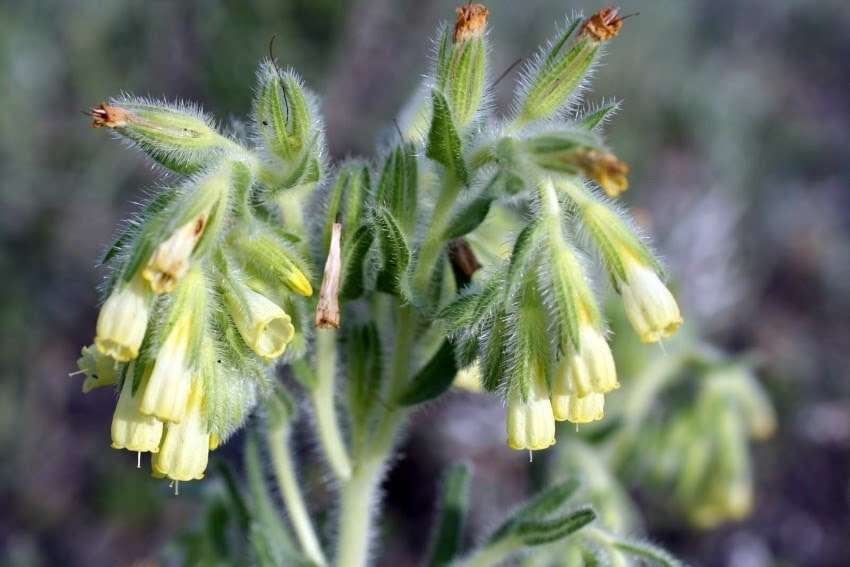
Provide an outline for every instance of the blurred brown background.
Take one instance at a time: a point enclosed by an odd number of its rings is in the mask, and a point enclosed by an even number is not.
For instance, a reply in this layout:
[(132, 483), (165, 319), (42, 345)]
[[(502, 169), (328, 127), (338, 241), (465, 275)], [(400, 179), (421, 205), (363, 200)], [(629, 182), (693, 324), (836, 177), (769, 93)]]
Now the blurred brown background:
[[(0, 375), (0, 563), (7, 565), (132, 565), (158, 556), (161, 545), (192, 524), (205, 483), (195, 483), (178, 498), (135, 466), (135, 456), (109, 449), (108, 427), (114, 401), (107, 391), (81, 395), (79, 380), (68, 377), (81, 346), (91, 341), (98, 303), (96, 259), (133, 203), (158, 178), (144, 160), (90, 127), (79, 111), (122, 91), (196, 101), (224, 122), (248, 114), (255, 70), (273, 35), (278, 59), (297, 68), (322, 99), (332, 155), (369, 154), (426, 70), (432, 32), (439, 21), (452, 18), (453, 1), (219, 0), (162, 1), (0, 0)], [(845, 0), (700, 0), (661, 0), (653, 2), (623, 1), (624, 12), (641, 12), (628, 22), (597, 74), (591, 99), (617, 96), (625, 105), (607, 132), (616, 152), (633, 166), (632, 187), (625, 197), (649, 224), (678, 284), (688, 322), (731, 352), (756, 351), (763, 362), (761, 374), (780, 412), (780, 430), (771, 442), (756, 446), (757, 506), (751, 519), (709, 532), (689, 531), (662, 517), (646, 518), (652, 537), (693, 565), (850, 565), (850, 91), (850, 4)], [(467, 459), (478, 466), (472, 530), (486, 530), (498, 513), (525, 493), (525, 456), (503, 447), (501, 406), (497, 400), (454, 394), (417, 414), (398, 468), (388, 479), (389, 514), (406, 519), (389, 537), (387, 557), (404, 566), (426, 545), (434, 483), (446, 462)], [(490, 1), (492, 58), (495, 75), (549, 36), (566, 11), (599, 9), (601, 2)], [(497, 86), (497, 105), (504, 109), (510, 102), (513, 74)], [(238, 460), (238, 437), (217, 457)], [(302, 450), (312, 452), (312, 440), (304, 438)]]

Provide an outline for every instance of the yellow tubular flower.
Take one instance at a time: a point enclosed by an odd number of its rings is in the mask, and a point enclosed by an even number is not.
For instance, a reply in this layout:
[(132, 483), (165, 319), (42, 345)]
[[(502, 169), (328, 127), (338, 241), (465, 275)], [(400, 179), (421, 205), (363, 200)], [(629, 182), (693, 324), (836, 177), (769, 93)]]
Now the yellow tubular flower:
[(189, 261), (196, 244), (200, 239), (206, 227), (209, 211), (207, 210), (175, 230), (173, 234), (160, 244), (156, 249), (142, 272), (142, 276), (147, 280), (155, 293), (159, 294), (171, 292), (185, 275), (189, 268)]
[(150, 293), (141, 278), (135, 277), (128, 283), (114, 290), (101, 308), (98, 318), (94, 343), (100, 352), (120, 362), (125, 362), (136, 358), (147, 328), (150, 308)]
[(189, 367), (188, 352), (192, 321), (190, 315), (181, 315), (165, 340), (157, 354), (151, 377), (144, 389), (141, 404), (141, 411), (146, 414), (155, 416), (163, 421), (178, 422), (183, 418), (186, 408), (191, 381), (191, 371)]
[(527, 400), (523, 400), (519, 391), (513, 391), (508, 402), (506, 422), (509, 448), (520, 450), (539, 450), (547, 448), (555, 443), (555, 422), (547, 388), (542, 378), (538, 376), (533, 379)]
[(567, 395), (553, 395), (552, 400), (552, 404), (555, 418), (560, 421), (568, 421), (572, 423), (579, 424), (588, 423), (602, 419), (604, 412), (604, 395), (599, 393), (592, 393), (582, 397)]
[[(127, 371), (113, 418), (111, 428), (112, 447), (116, 449), (125, 449), (136, 452), (151, 452), (156, 453), (159, 449), (163, 428), (162, 422), (153, 416), (145, 415), (140, 411), (141, 391), (142, 384), (137, 392), (133, 395), (134, 372), (135, 362), (131, 362)], [(142, 382), (149, 377), (144, 376)]]
[(614, 360), (607, 342), (601, 333), (590, 324), (582, 324), (579, 329), (579, 340), (580, 348), (578, 352), (572, 349), (570, 353), (561, 360), (556, 372), (552, 390), (553, 404), (556, 397), (567, 396), (584, 397), (592, 393), (605, 394), (619, 387)]
[(263, 295), (245, 287), (238, 298), (233, 294), (226, 295), (229, 308), (234, 321), (244, 341), (258, 355), (266, 359), (276, 358), (283, 354), (288, 344), (294, 336), (295, 331), (289, 316), (283, 309)]
[(185, 481), (202, 479), (207, 465), (211, 441), (202, 412), (203, 396), (200, 381), (196, 379), (189, 398), (184, 419), (179, 423), (168, 425), (160, 450), (153, 458), (153, 468), (154, 476), (164, 476), (177, 481)]
[(93, 345), (82, 348), (81, 357), (76, 361), (80, 372), (84, 373), (86, 377), (83, 383), (82, 388), (83, 393), (87, 393), (93, 389), (105, 386), (113, 385), (117, 383), (118, 375), (117, 362), (111, 357), (107, 356), (102, 353)]
[(656, 342), (673, 334), (683, 322), (678, 305), (670, 292), (653, 269), (628, 254), (623, 254), (623, 260), (625, 275), (625, 281), (621, 283), (621, 292), (628, 319), (642, 341), (647, 343)]

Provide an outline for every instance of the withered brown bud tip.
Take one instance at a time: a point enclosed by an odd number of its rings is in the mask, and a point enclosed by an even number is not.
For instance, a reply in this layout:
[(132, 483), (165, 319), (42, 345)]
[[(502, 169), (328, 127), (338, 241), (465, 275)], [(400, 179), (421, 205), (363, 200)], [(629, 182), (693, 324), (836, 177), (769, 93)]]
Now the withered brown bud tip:
[(468, 3), (456, 8), (457, 17), (454, 29), (453, 40), (456, 43), (462, 42), (474, 37), (482, 35), (486, 26), (487, 18), (489, 11), (484, 5), (477, 3)]
[(129, 112), (124, 108), (113, 106), (108, 106), (104, 101), (100, 105), (91, 109), (88, 114), (93, 118), (92, 127), (98, 128), (102, 127), (115, 128), (126, 126), (130, 118)]
[(619, 32), (623, 24), (623, 20), (619, 15), (619, 9), (610, 7), (599, 11), (586, 20), (582, 27), (581, 34), (592, 38), (598, 41), (606, 41), (616, 36)]

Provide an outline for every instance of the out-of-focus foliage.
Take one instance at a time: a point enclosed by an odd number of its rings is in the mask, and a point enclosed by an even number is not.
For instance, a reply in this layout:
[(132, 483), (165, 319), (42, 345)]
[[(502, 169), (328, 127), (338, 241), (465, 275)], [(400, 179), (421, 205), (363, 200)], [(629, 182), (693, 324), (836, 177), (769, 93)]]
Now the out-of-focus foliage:
[[(146, 3), (44, 0), (0, 3), (0, 240), (0, 318), (2, 322), (0, 402), (0, 557), (11, 564), (116, 562), (142, 558), (193, 516), (197, 491), (165, 499), (166, 489), (132, 470), (131, 456), (105, 451), (112, 399), (78, 396), (78, 384), (65, 379), (94, 323), (96, 273), (91, 264), (140, 187), (156, 178), (132, 153), (111, 151), (110, 141), (91, 132), (78, 111), (130, 85), (146, 85), (152, 96), (167, 94), (200, 101), (219, 117), (242, 112), (249, 102), (254, 66), (276, 33), (275, 50), (321, 92), (334, 154), (367, 150), (409, 93), (425, 63), (418, 42), (452, 6), (450, 2), (326, 2), (286, 1)], [(848, 559), (850, 448), (850, 334), (845, 315), (850, 307), (850, 190), (850, 103), (844, 62), (850, 58), (850, 9), (844, 1), (689, 2), (624, 3), (624, 12), (640, 11), (597, 76), (596, 91), (616, 94), (626, 102), (611, 132), (618, 154), (632, 165), (633, 198), (653, 214), (643, 217), (675, 272), (684, 311), (717, 344), (734, 352), (756, 352), (758, 369), (777, 404), (778, 434), (755, 453), (755, 509), (752, 519), (707, 533), (681, 529), (661, 500), (644, 518), (659, 541), (687, 560), (706, 565), (787, 561), (804, 565), (840, 565)], [(391, 532), (390, 552), (402, 563), (425, 546), (420, 533), (432, 520), (422, 479), (432, 480), (445, 462), (468, 458), (493, 472), (476, 477), (469, 520), (470, 532), (484, 535), (501, 509), (522, 499), (527, 486), (526, 458), (502, 448), (501, 407), (463, 394), (422, 414), (412, 428), (404, 459), (387, 484), (395, 505), (390, 514), (416, 519)], [(496, 69), (527, 55), (566, 6), (547, 0), (529, 10), (522, 2), (492, 2)], [(510, 90), (506, 79), (494, 103), (505, 107)], [(636, 351), (617, 344), (618, 361)]]

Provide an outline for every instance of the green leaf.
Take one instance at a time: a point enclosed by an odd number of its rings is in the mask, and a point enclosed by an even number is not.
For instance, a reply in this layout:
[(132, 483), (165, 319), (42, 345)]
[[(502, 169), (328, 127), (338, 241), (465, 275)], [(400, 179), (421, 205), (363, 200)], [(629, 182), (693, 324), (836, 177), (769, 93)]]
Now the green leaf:
[(487, 332), (481, 352), (481, 359), (480, 366), (483, 388), (488, 391), (493, 392), (497, 391), (506, 376), (505, 369), (507, 361), (507, 349), (508, 343), (507, 338), (508, 332), (504, 312), (498, 311), (494, 314), (490, 327)]
[(432, 120), (426, 147), (426, 156), (442, 165), (453, 174), (458, 181), (465, 185), (469, 183), (469, 176), (463, 157), (462, 144), (452, 117), (450, 107), (444, 95), (437, 90), (432, 90), (433, 109)]
[(476, 334), (481, 324), (498, 303), (502, 293), (504, 281), (501, 273), (495, 273), (480, 290), (463, 293), (439, 313), (438, 318), (443, 319), (445, 324), (445, 329), (448, 334)]
[(351, 177), (356, 176), (349, 168), (342, 168), (338, 173), (336, 181), (331, 188), (327, 199), (324, 224), (323, 223), (320, 251), (327, 251), (330, 244), (332, 227), (339, 217), (343, 196), (350, 182)]
[(384, 208), (380, 208), (376, 211), (375, 223), (381, 259), (381, 269), (378, 275), (376, 283), (377, 289), (386, 293), (399, 294), (402, 285), (402, 281), (411, 258), (411, 252), (407, 239), (397, 221), (390, 211)]
[(607, 118), (618, 110), (621, 105), (617, 102), (611, 102), (613, 103), (603, 104), (598, 108), (582, 115), (577, 121), (579, 127), (589, 130), (594, 130), (603, 124)]
[(177, 196), (177, 191), (173, 188), (168, 188), (156, 195), (142, 210), (137, 221), (127, 228), (123, 234), (119, 236), (115, 243), (106, 253), (101, 263), (106, 263), (119, 252), (123, 251), (122, 238), (125, 242), (135, 233), (133, 237), (133, 249), (125, 265), (122, 269), (122, 278), (125, 282), (130, 280), (140, 268), (143, 262), (146, 262), (153, 251), (157, 243), (155, 238), (166, 222), (164, 212), (171, 204)]
[(544, 490), (527, 502), (507, 519), (502, 524), (489, 538), (489, 542), (496, 542), (515, 532), (517, 526), (524, 522), (541, 519), (558, 511), (578, 490), (580, 483), (573, 477)]
[(665, 550), (646, 541), (639, 541), (622, 538), (612, 535), (608, 535), (605, 539), (608, 544), (613, 548), (639, 559), (653, 563), (662, 567), (682, 567), (683, 563), (681, 562)]
[(415, 146), (411, 143), (406, 143), (398, 146), (390, 153), (385, 162), (376, 193), (377, 205), (386, 207), (396, 218), (407, 235), (412, 233), (417, 208), (418, 176)]
[(443, 481), (442, 496), (435, 534), (431, 549), (431, 557), (428, 564), (432, 567), (439, 567), (449, 565), (456, 555), (460, 545), (464, 518), (466, 514), (470, 473), (469, 467), (458, 463), (450, 468)]
[(344, 255), (342, 266), (342, 280), (340, 296), (342, 299), (349, 300), (359, 297), (364, 292), (364, 264), (374, 238), (374, 234), (371, 226), (364, 224), (359, 227), (352, 237), (352, 241)]
[(515, 242), (506, 278), (506, 288), (505, 301), (510, 302), (521, 285), (525, 277), (526, 272), (530, 267), (535, 257), (541, 241), (540, 223), (532, 222), (521, 231)]
[(438, 350), (429, 361), (414, 377), (409, 385), (397, 400), (398, 405), (407, 406), (418, 404), (436, 398), (447, 390), (451, 385), (458, 370), (455, 358), (453, 345), (448, 341), (444, 341)]
[(566, 537), (576, 532), (596, 519), (596, 513), (590, 508), (581, 508), (571, 513), (551, 519), (543, 520), (528, 520), (517, 523), (514, 531), (525, 546), (534, 546), (547, 544)]
[(487, 195), (482, 195), (471, 201), (457, 211), (445, 230), (444, 240), (450, 240), (461, 237), (475, 230), (485, 219), (489, 211), (494, 198)]
[(353, 426), (359, 435), (366, 426), (373, 409), (380, 395), (383, 378), (383, 355), (379, 333), (376, 324), (370, 321), (368, 324), (353, 328), (348, 337), (348, 348), (347, 359), (348, 371), (349, 403)]
[(343, 219), (342, 234), (343, 248), (344, 250), (357, 229), (363, 222), (364, 203), (371, 186), (369, 169), (368, 166), (362, 166), (358, 170), (353, 172), (349, 178), (348, 185), (345, 195), (345, 203)]

